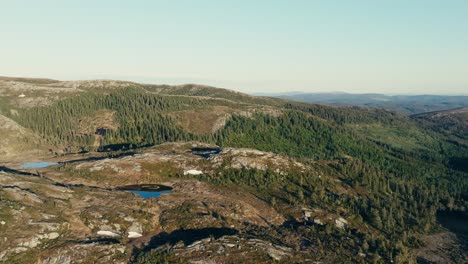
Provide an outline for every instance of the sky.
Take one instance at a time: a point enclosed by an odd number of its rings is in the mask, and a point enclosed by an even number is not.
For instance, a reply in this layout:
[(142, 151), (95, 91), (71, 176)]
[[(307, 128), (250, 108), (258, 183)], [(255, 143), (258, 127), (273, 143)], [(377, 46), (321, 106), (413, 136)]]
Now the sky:
[(283, 0), (237, 0), (233, 1), (215, 0), (127, 0), (54, 0), (0, 0), (0, 76), (44, 77), (65, 80), (94, 79), (117, 79), (151, 83), (183, 84), (196, 83), (228, 88), (244, 92), (286, 92), (291, 91), (408, 94), (468, 94), (468, 1), (464, 0)]

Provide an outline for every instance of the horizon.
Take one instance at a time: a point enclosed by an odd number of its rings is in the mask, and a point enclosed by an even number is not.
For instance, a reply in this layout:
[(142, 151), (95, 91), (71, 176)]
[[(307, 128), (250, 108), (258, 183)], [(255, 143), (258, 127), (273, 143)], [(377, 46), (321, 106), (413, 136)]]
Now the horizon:
[(358, 92), (336, 91), (301, 91), (299, 90), (295, 91), (281, 90), (274, 92), (255, 92), (242, 91), (225, 87), (216, 86), (210, 85), (204, 83), (186, 82), (174, 83), (154, 82), (148, 81), (148, 82), (131, 79), (113, 79), (109, 78), (95, 79), (60, 79), (43, 77), (33, 76), (10, 76), (0, 75), (0, 78), (13, 78), (36, 79), (50, 79), (56, 81), (113, 81), (132, 82), (141, 84), (154, 85), (169, 85), (173, 86), (194, 85), (207, 86), (215, 88), (225, 89), (243, 93), (250, 95), (257, 96), (284, 96), (302, 94), (339, 94), (362, 95), (372, 95), (370, 94), (389, 96), (443, 96), (464, 97), (468, 97), (468, 92), (464, 93), (391, 93), (363, 92)]
[(1, 4), (5, 11), (0, 20), (0, 31), (3, 37), (0, 52), (0, 75), (11, 76), (49, 78), (63, 80), (106, 79), (175, 85), (193, 83), (229, 89), (247, 93), (282, 93), (299, 90), (307, 93), (342, 92), (356, 94), (371, 93), (401, 95), (468, 95), (468, 37), (464, 32), (468, 23), (468, 2), (457, 0), (447, 2), (425, 1), (378, 3), (368, 0), (357, 3), (340, 3), (325, 1), (296, 1), (292, 3), (239, 1), (234, 4), (205, 0), (194, 3), (187, 1), (170, 2), (156, 1), (102, 1), (98, 2), (87, 0), (76, 3), (48, 0), (39, 2), (31, 1), (18, 1)]

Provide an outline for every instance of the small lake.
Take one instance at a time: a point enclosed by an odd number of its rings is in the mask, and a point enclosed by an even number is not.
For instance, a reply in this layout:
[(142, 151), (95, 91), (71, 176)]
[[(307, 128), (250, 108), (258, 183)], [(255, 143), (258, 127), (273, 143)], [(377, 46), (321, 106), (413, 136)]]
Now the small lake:
[(444, 227), (448, 229), (459, 236), (467, 237), (468, 239), (468, 215), (467, 213), (459, 212), (439, 212), (437, 215), (437, 219), (440, 224)]
[(59, 163), (57, 162), (28, 162), (30, 163), (25, 163), (21, 165), (21, 168), (26, 169), (31, 169), (44, 168), (49, 166), (56, 165)]
[(222, 150), (221, 148), (191, 148), (192, 154), (200, 156), (207, 159), (213, 155), (219, 154)]
[(159, 197), (164, 194), (168, 194), (172, 192), (170, 191), (129, 191), (136, 194), (140, 196), (145, 199), (151, 198), (155, 198)]
[(162, 195), (171, 193), (172, 189), (171, 187), (162, 185), (154, 184), (144, 184), (140, 185), (132, 185), (122, 186), (115, 189), (123, 191), (128, 191), (136, 194), (140, 196), (145, 199), (152, 198), (156, 198), (161, 196)]

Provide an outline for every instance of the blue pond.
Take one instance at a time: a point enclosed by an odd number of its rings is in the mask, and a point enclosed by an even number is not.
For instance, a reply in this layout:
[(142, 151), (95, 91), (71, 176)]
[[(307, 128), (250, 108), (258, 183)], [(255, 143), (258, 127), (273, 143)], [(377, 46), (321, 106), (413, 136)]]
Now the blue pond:
[(136, 194), (140, 196), (145, 199), (151, 198), (155, 198), (160, 197), (160, 195), (164, 194), (168, 194), (172, 191), (169, 190), (165, 190), (167, 191), (129, 191)]
[(159, 197), (164, 194), (168, 194), (171, 192), (172, 188), (168, 186), (161, 185), (155, 184), (143, 184), (141, 185), (131, 185), (119, 187), (118, 186), (117, 190), (128, 191), (136, 194), (140, 196), (145, 199), (151, 198), (155, 198)]
[(32, 162), (28, 163), (23, 163), (21, 167), (25, 169), (31, 169), (44, 168), (52, 165), (56, 165), (59, 163), (55, 162)]

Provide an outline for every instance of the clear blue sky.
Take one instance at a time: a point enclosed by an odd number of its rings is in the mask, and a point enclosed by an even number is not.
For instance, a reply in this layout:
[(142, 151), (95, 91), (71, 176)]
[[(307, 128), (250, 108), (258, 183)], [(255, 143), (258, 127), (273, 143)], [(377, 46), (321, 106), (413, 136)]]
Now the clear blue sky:
[(104, 0), (48, 0), (12, 1), (0, 0), (0, 75), (46, 77), (62, 79), (85, 79), (108, 78), (160, 83), (200, 83), (225, 87), (246, 92), (287, 91), (330, 91), (408, 93), (438, 93), (453, 94), (468, 93), (468, 1), (464, 0), (316, 0), (269, 0), (243, 1), (202, 0), (132, 1)]

